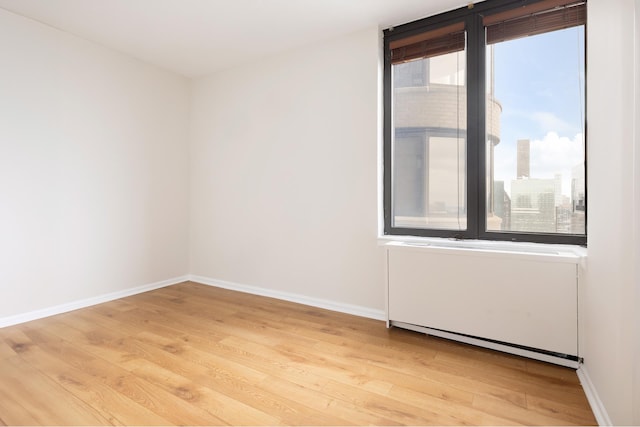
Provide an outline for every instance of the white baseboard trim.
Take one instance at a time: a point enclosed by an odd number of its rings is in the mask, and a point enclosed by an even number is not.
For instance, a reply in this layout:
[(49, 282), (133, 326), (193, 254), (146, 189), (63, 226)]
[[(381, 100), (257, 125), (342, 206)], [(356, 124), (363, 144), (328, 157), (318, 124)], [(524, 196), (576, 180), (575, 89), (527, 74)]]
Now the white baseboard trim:
[(584, 364), (582, 364), (577, 371), (578, 377), (585, 392), (585, 394), (599, 426), (612, 426), (613, 424), (602, 401), (601, 400)]
[(55, 315), (60, 314), (114, 300), (180, 283), (189, 280), (188, 275), (178, 277), (136, 287), (84, 299), (71, 302), (16, 315), (0, 318), (0, 328), (11, 326)]
[(386, 320), (385, 311), (366, 307), (348, 304), (286, 292), (259, 287), (241, 284), (194, 275), (190, 275), (188, 280), (201, 284), (257, 295), (269, 297), (301, 304), (357, 316), (378, 320)]

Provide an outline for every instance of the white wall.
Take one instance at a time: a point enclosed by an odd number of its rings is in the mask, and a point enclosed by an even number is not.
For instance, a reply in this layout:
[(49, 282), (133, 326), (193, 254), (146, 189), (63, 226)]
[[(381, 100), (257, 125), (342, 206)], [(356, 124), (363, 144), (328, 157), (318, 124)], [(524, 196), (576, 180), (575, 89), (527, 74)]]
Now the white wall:
[(380, 310), (384, 309), (383, 252), (376, 242), (378, 222), (377, 215), (378, 62), (379, 32), (373, 29), (304, 47), (197, 80), (193, 86), (191, 164), (191, 273), (199, 276)]
[(633, 201), (640, 183), (634, 179), (634, 94), (633, 85), (639, 70), (634, 67), (634, 8), (639, 3), (628, 0), (588, 0), (588, 73), (587, 77), (588, 97), (588, 256), (587, 285), (585, 295), (584, 327), (582, 331), (585, 366), (613, 424), (640, 424), (640, 419), (633, 417), (634, 408), (640, 405), (633, 393), (633, 370), (640, 361), (634, 349), (638, 340), (636, 294), (638, 270), (634, 268), (634, 254), (640, 242), (632, 230), (640, 214), (638, 203)]
[(634, 245), (635, 259), (634, 263), (635, 269), (635, 300), (633, 311), (635, 314), (635, 330), (633, 333), (635, 337), (635, 344), (633, 368), (633, 387), (632, 402), (635, 402), (632, 424), (640, 425), (640, 183), (640, 149), (640, 0), (635, 0), (635, 32), (634, 36), (635, 46), (635, 104), (634, 173), (635, 207), (635, 222)]
[(0, 9), (0, 182), (0, 318), (28, 312), (151, 283), (186, 274), (188, 262), (188, 151), (186, 143), (188, 136), (189, 81), (83, 40)]

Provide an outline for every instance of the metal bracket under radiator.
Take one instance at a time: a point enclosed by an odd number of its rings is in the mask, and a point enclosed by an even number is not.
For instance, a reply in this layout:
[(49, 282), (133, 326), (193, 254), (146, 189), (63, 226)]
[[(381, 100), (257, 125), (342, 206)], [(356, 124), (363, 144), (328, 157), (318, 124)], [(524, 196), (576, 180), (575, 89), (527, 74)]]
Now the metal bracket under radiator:
[(575, 356), (560, 354), (497, 341), (455, 333), (397, 321), (389, 321), (389, 326), (395, 326), (396, 327), (456, 341), (481, 347), (504, 352), (571, 368), (578, 369), (581, 364), (582, 359)]

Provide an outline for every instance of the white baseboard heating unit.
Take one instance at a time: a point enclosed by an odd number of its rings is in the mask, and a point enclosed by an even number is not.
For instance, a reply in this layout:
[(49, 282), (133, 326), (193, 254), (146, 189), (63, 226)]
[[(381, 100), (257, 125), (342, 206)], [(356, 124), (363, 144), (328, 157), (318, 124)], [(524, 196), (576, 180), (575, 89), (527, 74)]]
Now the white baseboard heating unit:
[(488, 248), (470, 246), (466, 248), (441, 246), (437, 244), (418, 244), (390, 242), (385, 245), (387, 253), (387, 325), (408, 329), (576, 368), (579, 364), (578, 341), (578, 272), (580, 256), (573, 254), (554, 251), (524, 251), (502, 250), (495, 246)]

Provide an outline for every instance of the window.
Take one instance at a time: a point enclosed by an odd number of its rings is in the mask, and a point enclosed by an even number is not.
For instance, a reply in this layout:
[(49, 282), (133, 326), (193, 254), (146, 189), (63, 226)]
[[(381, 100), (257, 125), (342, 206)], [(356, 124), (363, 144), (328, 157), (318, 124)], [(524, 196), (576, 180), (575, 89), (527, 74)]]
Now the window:
[(577, 244), (586, 244), (585, 74), (585, 37), (586, 5), (584, 1), (550, 0), (489, 0), (477, 4), (385, 31), (384, 97), (385, 101), (384, 184), (384, 212), (385, 234)]

